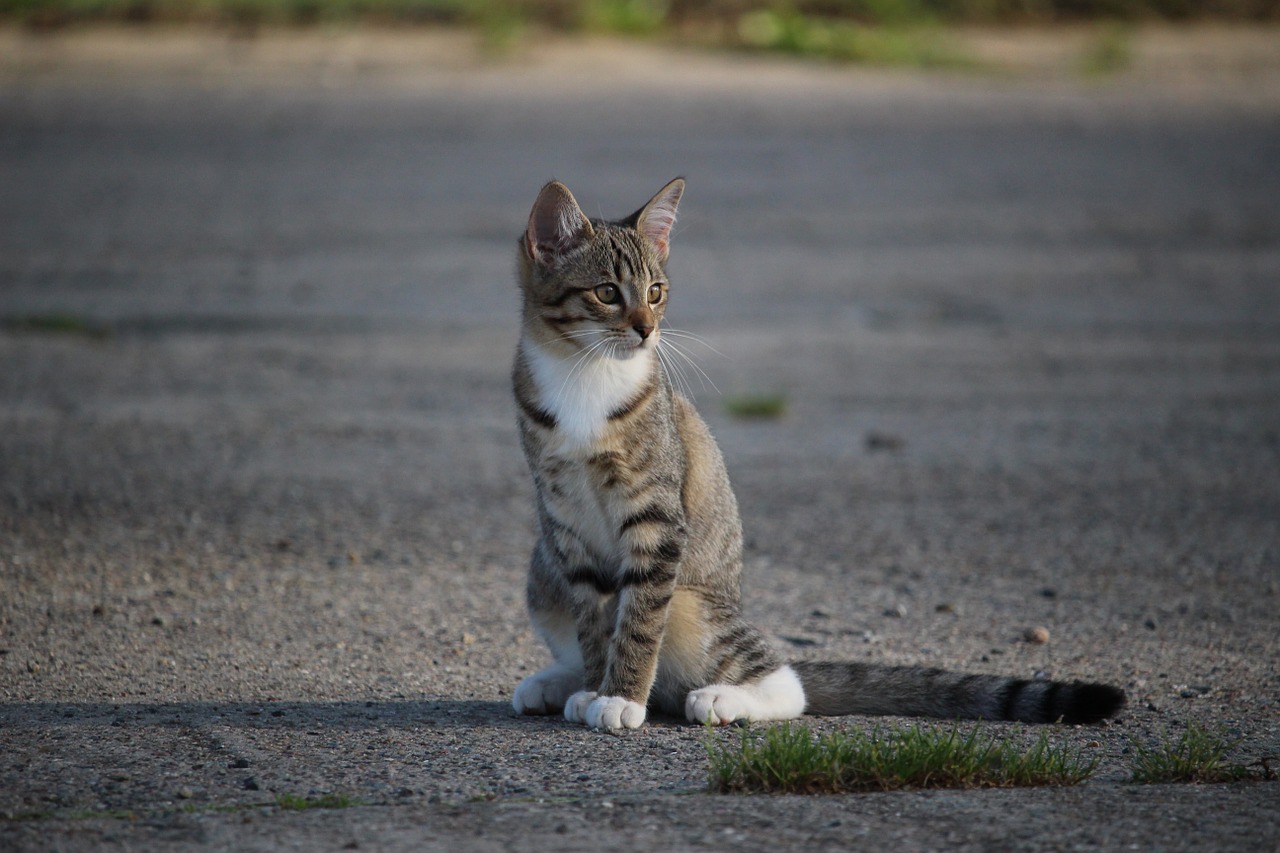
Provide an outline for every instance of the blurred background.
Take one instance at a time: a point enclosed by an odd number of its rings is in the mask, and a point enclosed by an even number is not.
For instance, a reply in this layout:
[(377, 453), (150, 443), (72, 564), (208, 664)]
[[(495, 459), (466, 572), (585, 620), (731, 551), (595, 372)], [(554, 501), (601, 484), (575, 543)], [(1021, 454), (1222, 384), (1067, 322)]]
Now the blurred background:
[(530, 26), (573, 32), (601, 32), (709, 39), (858, 58), (857, 30), (868, 27), (907, 27), (923, 25), (1048, 25), (1102, 20), (1132, 22), (1275, 21), (1280, 12), (1274, 0), (878, 0), (799, 0), (773, 3), (744, 0), (416, 0), (5, 0), (0, 10), (7, 18), (29, 26), (43, 28), (98, 22), (234, 24), (244, 26), (349, 23), (408, 26), (465, 24), (512, 32)]
[(1280, 4), (1274, 0), (789, 0), (780, 3), (749, 0), (382, 0), (2, 0), (0, 19), (37, 33), (93, 24), (186, 25), (230, 29), (242, 37), (261, 27), (469, 28), (478, 34), (486, 50), (495, 53), (511, 52), (549, 33), (620, 36), (723, 49), (759, 51), (846, 62), (926, 68), (974, 69), (992, 65), (996, 57), (956, 31), (962, 29), (1090, 28), (1093, 32), (1074, 48), (1077, 71), (1088, 75), (1110, 74), (1125, 68), (1133, 61), (1135, 28), (1155, 25), (1274, 24), (1280, 19)]
[[(169, 593), (238, 576), (259, 588), (275, 571), (302, 584), (318, 564), (366, 577), (371, 618), (400, 620), (375, 593), (387, 582), (446, 585), (471, 602), (464, 578), (488, 570), (505, 607), (497, 614), (438, 595), (415, 599), (460, 638), (523, 633), (519, 575), (532, 532), (528, 485), (512, 423), (506, 372), (517, 332), (513, 248), (539, 186), (563, 179), (591, 216), (623, 217), (679, 173), (690, 180), (674, 242), (672, 326), (702, 339), (669, 338), (687, 357), (678, 380), (713, 422), (742, 495), (755, 559), (822, 576), (857, 577), (842, 608), (874, 619), (905, 604), (891, 576), (910, 570), (944, 585), (987, 571), (1014, 583), (1050, 585), (1065, 566), (1116, 567), (1107, 584), (1178, 571), (1252, 584), (1275, 559), (1276, 492), (1253, 473), (1275, 463), (1280, 260), (1280, 6), (1266, 0), (1040, 0), (821, 2), (463, 2), (411, 0), (6, 0), (0, 6), (0, 506), (19, 592), (5, 598), (11, 642), (27, 648), (38, 613), (114, 611), (129, 625)], [(315, 632), (316, 612), (280, 598), (277, 610), (301, 620), (291, 642)], [(817, 605), (790, 591), (799, 621)], [(848, 519), (819, 535), (821, 518)], [(511, 679), (495, 664), (493, 689)]]
[[(1280, 526), (1280, 5), (1272, 0), (799, 0), (795, 2), (376, 0), (0, 0), (0, 723), (16, 758), (0, 767), (0, 812), (146, 808), (178, 786), (193, 807), (258, 804), (265, 792), (341, 792), (368, 803), (599, 791), (587, 774), (620, 767), (619, 791), (685, 790), (702, 784), (701, 736), (670, 726), (607, 743), (509, 718), (510, 689), (547, 660), (523, 613), (523, 573), (535, 532), (531, 492), (514, 425), (508, 369), (519, 330), (514, 248), (540, 186), (562, 179), (591, 216), (625, 217), (677, 174), (689, 180), (672, 246), (670, 330), (678, 384), (694, 399), (722, 446), (745, 518), (747, 611), (790, 653), (1107, 681), (1129, 690), (1131, 713), (1096, 736), (1114, 777), (1131, 742), (1174, 719), (1230, 720), (1253, 756), (1275, 752)], [(1137, 838), (1183, 843), (1184, 822), (1154, 817)], [(252, 703), (290, 702), (277, 718)], [(1040, 821), (1008, 809), (1008, 825)]]

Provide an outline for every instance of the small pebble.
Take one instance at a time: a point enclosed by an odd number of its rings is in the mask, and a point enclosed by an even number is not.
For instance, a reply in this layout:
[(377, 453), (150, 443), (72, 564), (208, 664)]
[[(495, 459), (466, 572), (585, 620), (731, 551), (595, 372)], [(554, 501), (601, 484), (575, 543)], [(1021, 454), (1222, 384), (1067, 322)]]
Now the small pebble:
[(183, 786), (176, 791), (176, 796), (180, 799), (191, 799), (194, 795), (193, 790), (189, 787)]
[(1024, 633), (1024, 638), (1027, 642), (1035, 644), (1044, 644), (1048, 642), (1050, 638), (1048, 629), (1040, 626), (1027, 629)]

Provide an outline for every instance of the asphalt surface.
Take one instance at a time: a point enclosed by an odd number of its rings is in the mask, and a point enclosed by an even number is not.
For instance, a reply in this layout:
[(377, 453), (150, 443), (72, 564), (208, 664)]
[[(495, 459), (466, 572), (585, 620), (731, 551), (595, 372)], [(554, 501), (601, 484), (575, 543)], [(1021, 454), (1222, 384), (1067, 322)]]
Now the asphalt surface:
[[(1276, 784), (1140, 787), (1127, 782), (1134, 746), (1177, 735), (1189, 720), (1225, 728), (1242, 764), (1280, 753), (1280, 79), (1266, 68), (1204, 88), (1179, 82), (953, 78), (754, 63), (605, 45), (532, 65), (444, 60), (386, 75), (268, 62), (233, 43), (213, 68), (77, 63), (56, 45), (0, 80), (0, 847), (7, 849), (687, 849), (1275, 849), (1280, 842)], [(1114, 682), (1130, 692), (1129, 710), (1110, 726), (1052, 730), (1100, 759), (1099, 775), (1081, 788), (742, 798), (705, 795), (704, 732), (668, 719), (617, 737), (510, 712), (511, 688), (546, 660), (523, 616), (523, 567), (533, 539), (531, 492), (517, 444), (507, 376), (517, 329), (513, 247), (538, 188), (550, 177), (566, 181), (591, 215), (624, 216), (677, 173), (690, 181), (673, 243), (671, 324), (706, 341), (681, 343), (700, 367), (684, 377), (724, 450), (748, 535), (745, 606), (791, 653)], [(781, 418), (735, 419), (735, 401), (754, 396), (784, 403)], [(875, 723), (852, 718), (807, 721), (822, 731)], [(1022, 639), (1032, 626), (1049, 630), (1045, 645)], [(332, 808), (284, 808), (328, 796)]]

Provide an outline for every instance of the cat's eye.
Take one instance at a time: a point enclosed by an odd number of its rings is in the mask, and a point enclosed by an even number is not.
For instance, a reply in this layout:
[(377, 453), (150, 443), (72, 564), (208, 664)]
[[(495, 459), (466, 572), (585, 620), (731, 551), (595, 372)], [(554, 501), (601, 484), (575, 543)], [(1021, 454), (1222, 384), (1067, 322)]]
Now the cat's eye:
[(655, 284), (648, 289), (648, 299), (651, 304), (658, 304), (662, 299), (663, 293), (661, 285)]
[(595, 288), (594, 293), (597, 299), (601, 302), (609, 305), (616, 304), (620, 299), (620, 291), (616, 285), (606, 283), (600, 285)]

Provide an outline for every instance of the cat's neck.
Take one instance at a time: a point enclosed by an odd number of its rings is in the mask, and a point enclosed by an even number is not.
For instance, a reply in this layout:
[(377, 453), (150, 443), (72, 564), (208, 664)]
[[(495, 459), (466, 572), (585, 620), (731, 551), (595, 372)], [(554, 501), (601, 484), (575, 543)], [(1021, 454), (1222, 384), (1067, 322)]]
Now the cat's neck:
[(630, 358), (620, 359), (607, 356), (583, 355), (580, 351), (566, 356), (553, 352), (538, 342), (525, 338), (520, 345), (542, 409), (555, 418), (557, 429), (563, 434), (565, 450), (590, 446), (602, 435), (611, 414), (623, 408), (639, 395), (653, 376), (655, 357), (652, 349), (638, 350)]

